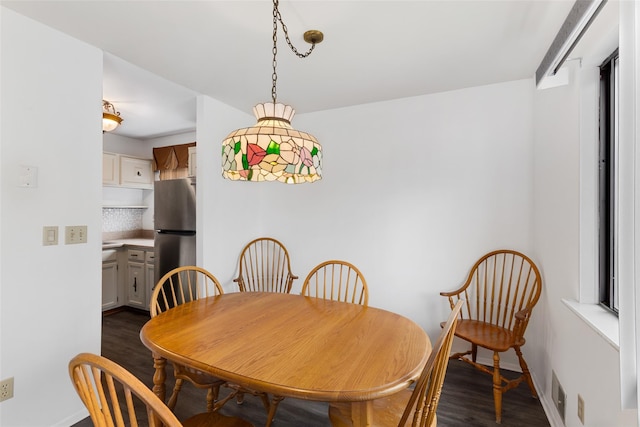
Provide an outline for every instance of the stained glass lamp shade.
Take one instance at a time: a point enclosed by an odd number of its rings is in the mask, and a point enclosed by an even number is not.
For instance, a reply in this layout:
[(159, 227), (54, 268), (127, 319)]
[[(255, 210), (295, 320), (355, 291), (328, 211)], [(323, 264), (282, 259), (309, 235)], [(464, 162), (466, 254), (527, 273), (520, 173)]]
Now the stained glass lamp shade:
[(293, 129), (290, 122), (296, 111), (290, 106), (279, 103), (266, 103), (256, 105), (253, 110), (258, 122), (252, 127), (239, 129), (229, 134), (222, 144), (222, 174), (224, 178), (234, 180), (257, 181), (279, 181), (285, 183), (295, 183), (313, 182), (321, 179), (322, 159), (322, 149), (315, 137), (307, 133)]

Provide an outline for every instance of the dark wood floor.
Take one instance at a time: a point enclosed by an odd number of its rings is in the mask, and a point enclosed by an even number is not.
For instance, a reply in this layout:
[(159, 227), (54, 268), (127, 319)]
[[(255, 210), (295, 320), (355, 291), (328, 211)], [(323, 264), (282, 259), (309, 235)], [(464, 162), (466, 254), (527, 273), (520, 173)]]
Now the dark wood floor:
[[(438, 410), (438, 427), (469, 426), (473, 427), (496, 426), (494, 415), (491, 377), (462, 362), (451, 360), (446, 377)], [(122, 365), (151, 387), (153, 370), (150, 352), (142, 344), (139, 338), (139, 330), (149, 318), (148, 314), (129, 311), (122, 311), (103, 317), (102, 354), (106, 357)], [(550, 425), (539, 401), (531, 397), (527, 385), (522, 383), (519, 387), (506, 393), (503, 398), (503, 420), (501, 426), (508, 427), (545, 426)], [(281, 402), (274, 423), (274, 427), (326, 427), (330, 426), (327, 414), (327, 404), (319, 402), (313, 402), (287, 398)], [(178, 418), (182, 419), (205, 410), (205, 391), (194, 388), (189, 383), (183, 387), (175, 412)], [(242, 406), (230, 401), (221, 411), (229, 415), (238, 415), (252, 422), (256, 427), (264, 425), (266, 414), (258, 398), (247, 396)], [(91, 427), (91, 420), (87, 418), (75, 424), (75, 427)], [(167, 391), (171, 390), (173, 383), (172, 373), (167, 369)]]

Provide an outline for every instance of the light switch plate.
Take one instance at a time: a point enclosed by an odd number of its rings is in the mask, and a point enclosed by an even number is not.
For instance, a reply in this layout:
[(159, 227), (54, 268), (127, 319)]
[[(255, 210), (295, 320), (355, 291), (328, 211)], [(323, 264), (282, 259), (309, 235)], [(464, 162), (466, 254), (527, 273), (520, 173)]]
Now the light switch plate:
[(44, 226), (43, 229), (43, 246), (56, 245), (58, 244), (58, 226)]
[(25, 188), (37, 188), (38, 184), (38, 167), (21, 165), (19, 167), (18, 186)]
[(86, 224), (81, 226), (65, 226), (65, 244), (70, 244), (87, 243), (87, 228)]

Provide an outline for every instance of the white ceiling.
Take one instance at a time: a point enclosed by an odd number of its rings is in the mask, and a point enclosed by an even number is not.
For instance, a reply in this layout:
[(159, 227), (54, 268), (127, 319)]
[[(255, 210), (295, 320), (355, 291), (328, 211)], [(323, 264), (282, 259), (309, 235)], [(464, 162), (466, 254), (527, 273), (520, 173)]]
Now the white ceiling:
[[(293, 105), (299, 114), (360, 104), (458, 89), (532, 77), (573, 4), (571, 0), (527, 0), (321, 1), (281, 0), (279, 8), (294, 45), (303, 53), (310, 46), (301, 39), (307, 29), (320, 29), (326, 36), (307, 59), (297, 58), (284, 42), (282, 30), (278, 32), (277, 101)], [(125, 121), (115, 133), (136, 138), (149, 138), (193, 129), (195, 125), (195, 96), (203, 93), (250, 114), (254, 104), (271, 101), (272, 51), (272, 2), (268, 0), (250, 1), (110, 1), (93, 0), (72, 1), (0, 1), (2, 5), (106, 51), (103, 94), (120, 112)]]

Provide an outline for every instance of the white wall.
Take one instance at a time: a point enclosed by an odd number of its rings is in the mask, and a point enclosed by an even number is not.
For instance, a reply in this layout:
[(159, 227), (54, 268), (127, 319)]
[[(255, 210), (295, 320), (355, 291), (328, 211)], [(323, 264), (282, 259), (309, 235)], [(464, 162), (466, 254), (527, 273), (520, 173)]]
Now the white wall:
[[(0, 169), (1, 245), (2, 251), (0, 281), (0, 378), (14, 377), (14, 398), (0, 403), (0, 426), (67, 426), (87, 415), (70, 382), (67, 368), (69, 360), (80, 351), (100, 352), (101, 304), (100, 280), (101, 172), (102, 139), (100, 118), (101, 106), (102, 53), (97, 49), (0, 7), (1, 23), (1, 68)], [(88, 225), (88, 244), (64, 245), (64, 227), (69, 225)], [(37, 187), (28, 189), (17, 187), (19, 165), (35, 166), (38, 170)], [(42, 246), (42, 226), (57, 225), (61, 233), (59, 246)]]
[(151, 159), (153, 157), (152, 150), (153, 145), (149, 141), (132, 138), (107, 132), (103, 134), (103, 151), (121, 154), (147, 159)]
[[(559, 381), (567, 393), (567, 422), (571, 423), (577, 410), (576, 382), (579, 377), (569, 376), (568, 370), (575, 370), (574, 376), (583, 371), (593, 359), (590, 355), (575, 350), (578, 343), (581, 348), (594, 340), (592, 331), (585, 330), (590, 339), (583, 341), (583, 336), (571, 332), (583, 326), (561, 301), (562, 298), (578, 299), (579, 276), (579, 94), (576, 85), (537, 91), (535, 98), (535, 121), (534, 182), (536, 255), (544, 280), (544, 288), (537, 312), (544, 316), (533, 316), (529, 331), (537, 331), (529, 339), (529, 343), (540, 351), (529, 361), (531, 369), (542, 374), (541, 385), (550, 397), (551, 369), (555, 370)], [(594, 410), (595, 400), (590, 396), (584, 396), (586, 390), (580, 390), (584, 397), (589, 414)], [(615, 384), (599, 390), (610, 395)], [(614, 362), (616, 358), (610, 357), (606, 360)], [(567, 358), (572, 352), (575, 357)], [(596, 343), (604, 344), (603, 340)]]
[(238, 127), (254, 125), (255, 119), (248, 116), (231, 121), (216, 110), (204, 111), (202, 122), (216, 123), (206, 138), (200, 137), (202, 116), (198, 115), (198, 171), (212, 175), (197, 179), (205, 201), (203, 238), (206, 246), (202, 262), (232, 290), (238, 255), (248, 241), (261, 235), (273, 236), (286, 244), (291, 256), (293, 273), (301, 277), (294, 283), (293, 292), (299, 292), (305, 276), (317, 263), (334, 258), (349, 260), (361, 269), (370, 286), (370, 305), (401, 313), (415, 320), (433, 336), (439, 334), (439, 322), (447, 316), (448, 304), (438, 293), (458, 286), (475, 260), (490, 250), (507, 247), (529, 252), (532, 248), (532, 93), (530, 80), (514, 82), (322, 112), (294, 117), (293, 128), (313, 133), (323, 145), (324, 161), (323, 179), (317, 183), (292, 186), (278, 183), (231, 182), (220, 179), (220, 145), (226, 134)]
[(266, 188), (263, 183), (233, 182), (221, 178), (221, 142), (233, 130), (255, 124), (255, 118), (246, 113), (229, 107), (207, 96), (199, 96), (197, 103), (197, 176), (197, 252), (198, 264), (212, 272), (221, 282), (226, 292), (237, 291), (237, 285), (231, 281), (236, 277), (238, 257), (243, 246), (252, 239), (263, 234), (262, 219), (261, 194)]
[(535, 152), (534, 156), (535, 208), (535, 258), (539, 261), (545, 284), (538, 311), (542, 316), (534, 316), (530, 325), (529, 345), (536, 349), (535, 356), (529, 360), (531, 369), (538, 373), (547, 398), (551, 395), (551, 370), (554, 370), (567, 395), (565, 426), (582, 426), (577, 416), (577, 395), (581, 394), (585, 403), (585, 425), (597, 427), (606, 425), (625, 426), (637, 425), (631, 416), (620, 409), (619, 352), (560, 301), (564, 298), (578, 301), (580, 285), (579, 263), (580, 245), (579, 233), (580, 205), (579, 158), (580, 150), (580, 97), (578, 75), (575, 73), (572, 85), (535, 92)]
[[(582, 61), (573, 61), (567, 65), (570, 71), (570, 83), (565, 86), (536, 91), (534, 97), (534, 234), (534, 257), (539, 261), (545, 284), (539, 307), (530, 324), (528, 342), (535, 350), (529, 361), (530, 367), (537, 374), (543, 397), (553, 425), (562, 425), (559, 416), (551, 402), (551, 376), (554, 371), (566, 394), (565, 427), (637, 426), (636, 410), (621, 410), (619, 349), (564, 304), (562, 300), (592, 302), (596, 278), (593, 273), (596, 254), (593, 249), (597, 203), (597, 159), (594, 154), (597, 150), (598, 66), (617, 47), (617, 33), (613, 44), (602, 50), (603, 39), (614, 26), (605, 29), (595, 40), (601, 45), (591, 45)], [(585, 406), (584, 424), (577, 418), (577, 394), (582, 396)]]
[[(324, 147), (325, 178), (308, 191), (303, 186), (276, 188), (267, 200), (274, 212), (267, 219), (279, 233), (287, 233), (301, 278), (317, 263), (335, 257), (351, 260), (364, 272), (370, 287), (370, 304), (407, 315), (424, 327), (432, 337), (439, 333), (439, 321), (446, 317), (447, 303), (437, 293), (458, 287), (474, 260), (490, 250), (506, 247), (528, 252), (531, 244), (531, 97), (528, 80), (366, 105), (302, 116), (294, 124), (300, 129), (314, 132)], [(289, 206), (287, 215), (296, 223), (277, 221), (277, 206)]]
[(160, 147), (165, 146), (185, 144), (187, 143), (196, 142), (196, 132), (194, 131), (159, 137), (150, 139), (145, 141), (150, 143), (152, 147)]

